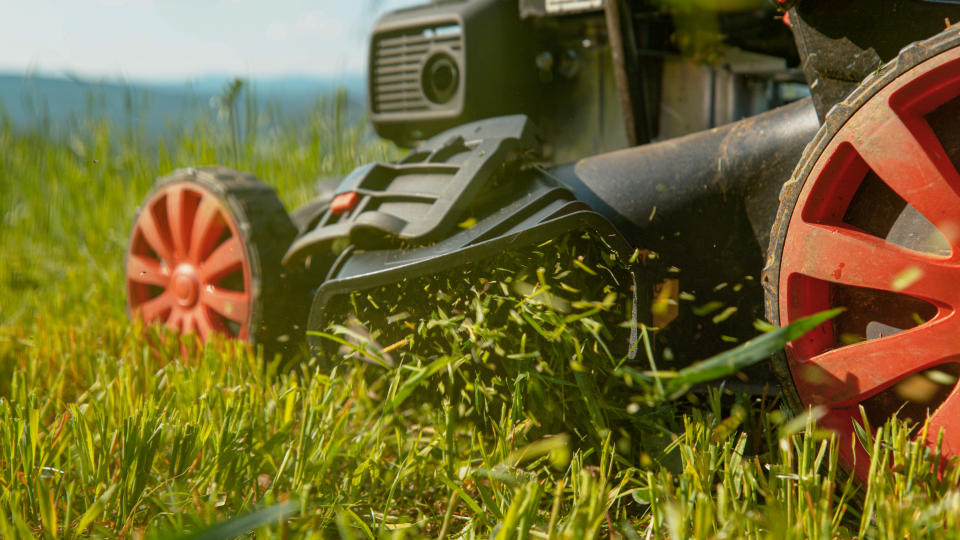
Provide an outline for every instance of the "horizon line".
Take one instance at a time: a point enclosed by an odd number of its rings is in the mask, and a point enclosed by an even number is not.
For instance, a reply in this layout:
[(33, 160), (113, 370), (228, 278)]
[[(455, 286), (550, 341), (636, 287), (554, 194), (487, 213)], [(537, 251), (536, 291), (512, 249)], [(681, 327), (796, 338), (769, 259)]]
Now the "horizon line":
[(243, 75), (213, 72), (186, 74), (179, 76), (161, 76), (153, 77), (127, 76), (120, 74), (108, 75), (80, 73), (69, 70), (18, 69), (0, 67), (0, 77), (4, 76), (19, 77), (25, 79), (37, 78), (50, 79), (55, 79), (90, 85), (107, 84), (176, 85), (195, 83), (219, 82), (237, 79), (249, 81), (263, 81), (301, 79), (307, 81), (344, 81), (350, 79), (365, 78), (366, 74), (362, 71), (354, 72), (341, 72), (328, 74), (295, 72), (268, 74), (251, 74)]

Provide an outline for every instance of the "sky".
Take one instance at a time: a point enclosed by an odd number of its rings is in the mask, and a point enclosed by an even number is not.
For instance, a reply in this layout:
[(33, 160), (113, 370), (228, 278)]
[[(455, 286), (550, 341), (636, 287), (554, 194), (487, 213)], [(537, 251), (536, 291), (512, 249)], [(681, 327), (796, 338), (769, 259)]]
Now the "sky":
[(363, 73), (369, 33), (378, 14), (425, 0), (0, 0), (0, 72), (58, 75), (152, 81), (173, 81), (208, 75), (223, 75), (256, 78), (279, 76), (343, 76)]

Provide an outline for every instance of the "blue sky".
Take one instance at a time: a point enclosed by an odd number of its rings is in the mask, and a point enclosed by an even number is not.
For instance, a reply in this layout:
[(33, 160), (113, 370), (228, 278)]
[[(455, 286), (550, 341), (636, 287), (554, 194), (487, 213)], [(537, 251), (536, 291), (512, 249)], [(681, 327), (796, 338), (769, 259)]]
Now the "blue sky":
[(288, 75), (331, 76), (361, 73), (364, 68), (368, 34), (378, 14), (424, 0), (171, 0), (0, 0), (0, 72), (70, 73), (86, 77), (146, 80), (175, 80), (210, 74), (244, 76), (253, 78)]

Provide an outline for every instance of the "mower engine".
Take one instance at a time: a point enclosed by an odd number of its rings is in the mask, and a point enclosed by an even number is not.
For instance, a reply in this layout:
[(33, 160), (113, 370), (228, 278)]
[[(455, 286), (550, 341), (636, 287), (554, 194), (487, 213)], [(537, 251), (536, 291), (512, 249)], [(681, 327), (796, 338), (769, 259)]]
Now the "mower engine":
[(722, 14), (713, 22), (716, 32), (736, 30), (735, 39), (700, 52), (710, 63), (692, 61), (678, 52), (676, 18), (657, 3), (582, 1), (544, 0), (473, 0), (465, 2), (435, 2), (382, 16), (373, 30), (368, 67), (368, 103), (372, 122), (379, 135), (409, 147), (448, 128), (479, 119), (508, 114), (525, 114), (546, 134), (543, 158), (553, 163), (570, 162), (585, 156), (701, 131), (769, 110), (807, 94), (806, 87), (796, 61), (791, 35), (772, 7)]

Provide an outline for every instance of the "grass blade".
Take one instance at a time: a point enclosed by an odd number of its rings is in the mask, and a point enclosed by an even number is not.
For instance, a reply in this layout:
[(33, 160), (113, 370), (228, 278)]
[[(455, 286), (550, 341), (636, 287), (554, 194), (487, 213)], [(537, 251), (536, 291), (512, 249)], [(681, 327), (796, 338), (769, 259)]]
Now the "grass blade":
[(799, 319), (788, 325), (764, 334), (739, 346), (676, 372), (676, 376), (668, 379), (665, 389), (669, 395), (674, 395), (695, 384), (706, 382), (727, 376), (754, 364), (767, 359), (789, 342), (800, 337), (826, 321), (835, 317), (842, 312), (844, 308), (836, 308)]

